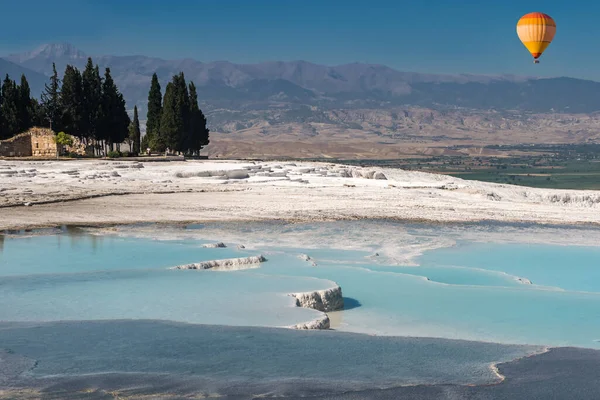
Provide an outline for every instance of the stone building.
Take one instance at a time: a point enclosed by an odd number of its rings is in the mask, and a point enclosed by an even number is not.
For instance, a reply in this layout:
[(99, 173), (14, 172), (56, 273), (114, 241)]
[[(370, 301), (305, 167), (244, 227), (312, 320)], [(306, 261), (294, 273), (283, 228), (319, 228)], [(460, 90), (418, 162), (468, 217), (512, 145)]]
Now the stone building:
[(39, 128), (32, 128), (28, 131), (6, 140), (0, 142), (0, 156), (5, 157), (29, 157), (33, 156), (40, 157), (49, 157), (56, 156), (57, 145), (53, 142), (54, 132), (49, 129)]
[[(56, 157), (57, 146), (54, 140), (54, 133), (51, 129), (34, 127), (25, 132), (6, 140), (0, 141), (0, 157), (44, 157), (42, 158)], [(73, 146), (68, 146), (65, 150), (81, 154), (85, 154), (85, 148), (77, 138), (74, 138), (74, 142)]]

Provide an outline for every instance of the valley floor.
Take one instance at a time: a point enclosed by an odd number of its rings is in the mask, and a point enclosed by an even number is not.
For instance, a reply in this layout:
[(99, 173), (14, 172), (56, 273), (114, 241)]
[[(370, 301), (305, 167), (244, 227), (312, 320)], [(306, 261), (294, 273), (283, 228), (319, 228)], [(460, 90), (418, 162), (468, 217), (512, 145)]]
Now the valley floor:
[(445, 175), (406, 171), (392, 168), (363, 168), (324, 163), (300, 162), (294, 163), (227, 161), (201, 161), (155, 162), (81, 160), (71, 161), (22, 161), (0, 160), (0, 229), (4, 230), (69, 224), (94, 225), (146, 222), (261, 221), (269, 220), (310, 221), (368, 219), (388, 219), (436, 222), (490, 221), (559, 224), (600, 224), (600, 191), (542, 189), (464, 180)]

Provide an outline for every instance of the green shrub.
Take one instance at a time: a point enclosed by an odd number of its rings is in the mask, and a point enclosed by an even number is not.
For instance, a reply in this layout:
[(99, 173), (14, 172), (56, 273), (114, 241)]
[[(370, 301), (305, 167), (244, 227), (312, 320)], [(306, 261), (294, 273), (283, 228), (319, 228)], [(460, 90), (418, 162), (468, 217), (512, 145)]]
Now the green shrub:
[(119, 158), (123, 155), (120, 152), (116, 151), (109, 151), (107, 154), (108, 157), (111, 158)]
[(64, 146), (72, 146), (73, 144), (73, 137), (61, 131), (54, 136), (54, 142), (59, 145)]

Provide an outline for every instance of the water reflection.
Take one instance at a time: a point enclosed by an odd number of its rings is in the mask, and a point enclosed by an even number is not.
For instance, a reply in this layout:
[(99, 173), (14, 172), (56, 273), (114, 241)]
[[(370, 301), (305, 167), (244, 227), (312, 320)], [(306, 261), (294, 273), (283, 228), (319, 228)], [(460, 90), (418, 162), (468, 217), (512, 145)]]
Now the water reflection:
[(67, 237), (70, 244), (70, 248), (73, 249), (89, 248), (93, 254), (96, 254), (97, 250), (103, 239), (102, 236), (91, 234), (81, 227), (64, 225), (60, 227), (60, 231), (55, 235), (57, 247), (60, 249), (65, 236)]
[(80, 227), (68, 225), (62, 227), (62, 231), (69, 237), (71, 248), (72, 249), (83, 246), (88, 245), (92, 251), (94, 255), (98, 249), (99, 242), (103, 241), (102, 240), (102, 236), (91, 234), (86, 231)]

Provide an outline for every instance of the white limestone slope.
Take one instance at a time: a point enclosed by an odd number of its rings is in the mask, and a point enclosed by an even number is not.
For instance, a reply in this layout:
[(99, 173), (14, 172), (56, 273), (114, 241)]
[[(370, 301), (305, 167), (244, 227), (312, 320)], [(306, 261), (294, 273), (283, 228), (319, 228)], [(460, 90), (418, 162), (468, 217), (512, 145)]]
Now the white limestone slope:
[(493, 221), (555, 223), (564, 224), (600, 223), (600, 191), (538, 189), (526, 187), (464, 180), (442, 175), (391, 169), (350, 167), (325, 163), (298, 162), (294, 163), (226, 161), (146, 162), (81, 160), (55, 162), (49, 161), (32, 162), (0, 160), (0, 229), (65, 224), (103, 224), (145, 222), (179, 222), (271, 220), (310, 221), (380, 218), (441, 222), (489, 220)]

